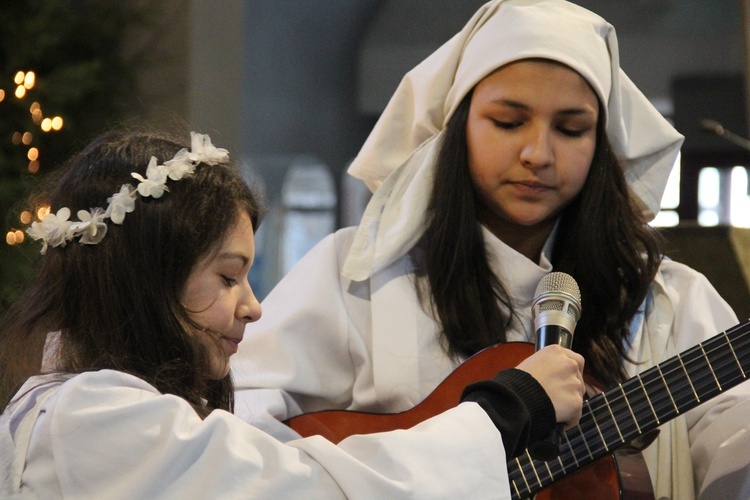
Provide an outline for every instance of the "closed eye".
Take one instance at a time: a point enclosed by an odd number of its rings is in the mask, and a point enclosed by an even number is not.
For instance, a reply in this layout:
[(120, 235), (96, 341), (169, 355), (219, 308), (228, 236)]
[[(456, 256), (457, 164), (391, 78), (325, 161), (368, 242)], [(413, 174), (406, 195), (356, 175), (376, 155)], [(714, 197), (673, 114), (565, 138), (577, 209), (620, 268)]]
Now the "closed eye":
[(233, 278), (223, 275), (221, 276), (224, 281), (226, 285), (231, 287), (236, 285), (237, 284), (237, 280)]
[(522, 122), (518, 121), (506, 121), (492, 120), (496, 127), (507, 130), (511, 130), (520, 126)]
[(558, 128), (558, 130), (564, 135), (571, 137), (580, 137), (584, 135), (589, 130), (591, 130), (587, 128), (585, 129), (570, 129), (562, 127)]

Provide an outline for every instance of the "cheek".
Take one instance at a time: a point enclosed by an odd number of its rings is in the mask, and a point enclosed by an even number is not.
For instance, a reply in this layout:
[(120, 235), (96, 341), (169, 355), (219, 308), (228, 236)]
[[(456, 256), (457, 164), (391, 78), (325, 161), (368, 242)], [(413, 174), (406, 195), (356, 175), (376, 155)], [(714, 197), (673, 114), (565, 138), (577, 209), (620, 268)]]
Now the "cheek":
[(488, 185), (506, 169), (509, 147), (504, 144), (499, 144), (497, 140), (492, 141), (489, 140), (485, 141), (478, 141), (473, 144), (468, 144), (468, 150), (467, 154), (470, 177), (475, 186), (479, 187)]
[(575, 196), (580, 192), (589, 174), (594, 154), (594, 150), (595, 144), (588, 145), (590, 146), (579, 148), (570, 152), (566, 159), (565, 165), (566, 169), (558, 169), (559, 174), (564, 172), (564, 181), (562, 184), (565, 188), (566, 193)]

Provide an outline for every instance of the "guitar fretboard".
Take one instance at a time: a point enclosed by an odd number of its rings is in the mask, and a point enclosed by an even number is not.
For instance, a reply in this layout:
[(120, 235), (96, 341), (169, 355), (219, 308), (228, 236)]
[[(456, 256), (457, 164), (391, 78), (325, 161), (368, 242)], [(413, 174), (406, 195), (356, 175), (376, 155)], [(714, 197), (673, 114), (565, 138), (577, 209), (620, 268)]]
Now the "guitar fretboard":
[(559, 457), (548, 462), (532, 459), (528, 451), (507, 463), (512, 495), (517, 500), (529, 497), (553, 482), (608, 454), (632, 440), (746, 380), (750, 371), (750, 320), (732, 328), (680, 354), (653, 367), (617, 386), (586, 401), (579, 424), (564, 434)]

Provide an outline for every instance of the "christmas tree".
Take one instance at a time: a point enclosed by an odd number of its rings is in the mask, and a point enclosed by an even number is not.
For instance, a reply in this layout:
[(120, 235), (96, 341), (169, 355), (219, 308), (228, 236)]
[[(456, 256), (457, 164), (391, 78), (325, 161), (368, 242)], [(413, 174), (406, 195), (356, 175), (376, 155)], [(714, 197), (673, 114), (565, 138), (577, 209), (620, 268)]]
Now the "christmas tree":
[(68, 157), (94, 136), (120, 120), (127, 106), (132, 105), (135, 86), (134, 68), (140, 55), (134, 53), (127, 62), (122, 55), (122, 48), (128, 29), (146, 22), (153, 7), (148, 3), (114, 2), (107, 0), (26, 0), (22, 2), (5, 2), (0, 9), (0, 215), (0, 311), (4, 309), (31, 277), (40, 247), (23, 233), (30, 223), (39, 218), (38, 207), (27, 206), (27, 194)]

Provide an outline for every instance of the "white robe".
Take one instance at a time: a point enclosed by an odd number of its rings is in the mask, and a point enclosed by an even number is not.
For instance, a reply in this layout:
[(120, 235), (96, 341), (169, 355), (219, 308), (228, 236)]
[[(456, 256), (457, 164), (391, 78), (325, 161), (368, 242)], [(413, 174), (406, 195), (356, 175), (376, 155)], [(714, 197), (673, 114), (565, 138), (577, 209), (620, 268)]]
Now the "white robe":
[(336, 446), (318, 436), (284, 444), (225, 411), (214, 411), (203, 421), (182, 398), (162, 394), (141, 379), (116, 371), (104, 370), (56, 380), (50, 376), (32, 377), (19, 392), (23, 397), (0, 416), (0, 498), (202, 498), (303, 499), (365, 498), (508, 498), (510, 493), (503, 471), (505, 461), (502, 439), (485, 412), (475, 403), (465, 403), (408, 431), (350, 437)]
[[(441, 348), (436, 323), (418, 304), (413, 283), (413, 265), (407, 255), (363, 282), (354, 282), (341, 277), (341, 269), (356, 229), (346, 228), (323, 240), (289, 272), (263, 302), (264, 319), (248, 326), (238, 354), (232, 358), (233, 374), (237, 389), (236, 414), (287, 440), (293, 434), (277, 421), (302, 413), (331, 408), (386, 412), (405, 411), (421, 401), (458, 365)], [(732, 442), (743, 436), (744, 450), (750, 450), (750, 384), (743, 384), (663, 426), (659, 440), (644, 453), (658, 498), (692, 498), (694, 479), (696, 492), (733, 470), (740, 470), (729, 487), (736, 491), (750, 484), (750, 456), (737, 456)], [(659, 307), (650, 309), (645, 321), (633, 321), (631, 354), (641, 365), (627, 367), (633, 375), (739, 323), (734, 313), (703, 275), (681, 264), (665, 260), (652, 288), (651, 299)], [(538, 281), (553, 268), (544, 256), (538, 265), (530, 261), (484, 230), (485, 239), (495, 268), (507, 285), (522, 321), (513, 325), (508, 340), (532, 341), (533, 329), (530, 307)]]

